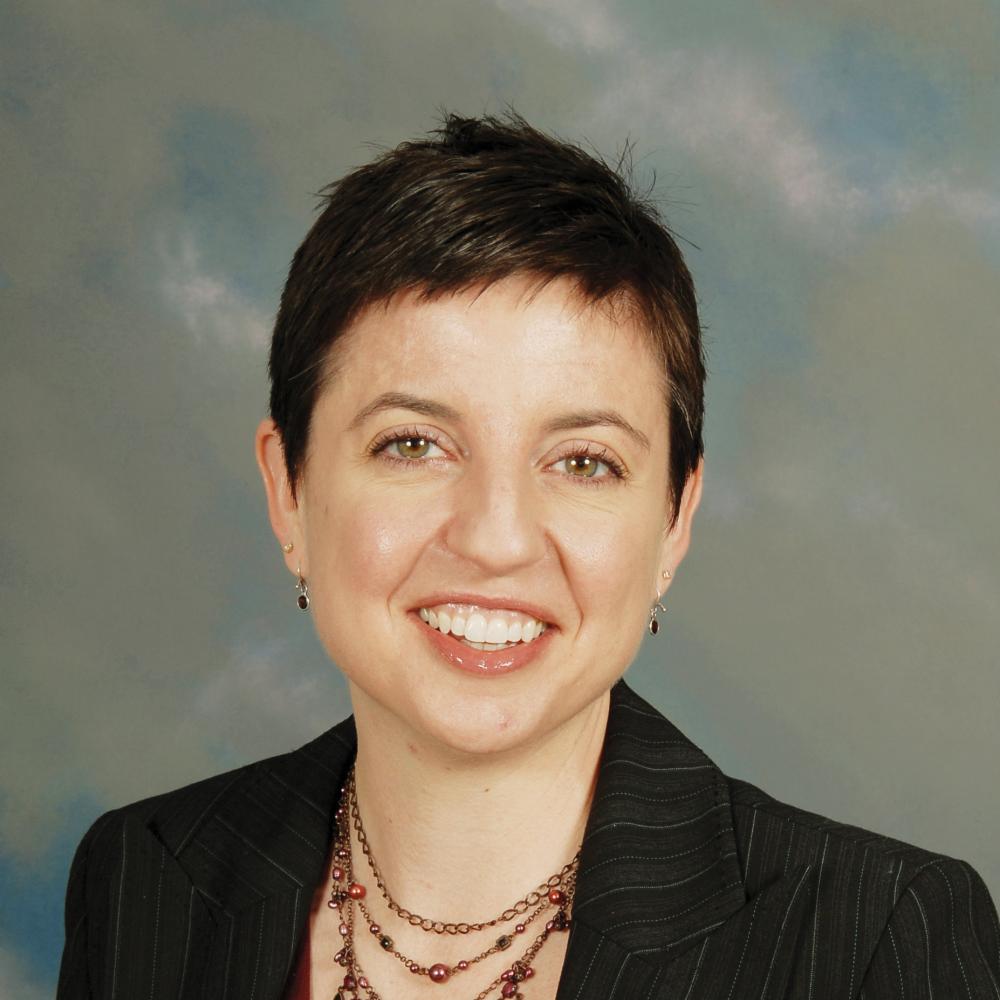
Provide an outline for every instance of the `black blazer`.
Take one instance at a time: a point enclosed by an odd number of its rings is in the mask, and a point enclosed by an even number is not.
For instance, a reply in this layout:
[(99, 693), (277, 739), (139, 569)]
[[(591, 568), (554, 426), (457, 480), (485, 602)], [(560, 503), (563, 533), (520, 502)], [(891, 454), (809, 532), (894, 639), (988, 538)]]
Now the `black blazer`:
[[(558, 1000), (691, 1000), (723, 998), (999, 999), (1000, 931), (995, 910), (980, 878), (969, 865), (781, 804), (744, 782), (728, 779), (662, 715), (620, 682), (615, 686), (595, 796), (584, 839), (573, 919)], [(226, 998), (280, 1000), (297, 955), (314, 890), (324, 878), (335, 798), (357, 747), (352, 717), (299, 749), (108, 813), (96, 820), (76, 851), (69, 880), (59, 998)]]

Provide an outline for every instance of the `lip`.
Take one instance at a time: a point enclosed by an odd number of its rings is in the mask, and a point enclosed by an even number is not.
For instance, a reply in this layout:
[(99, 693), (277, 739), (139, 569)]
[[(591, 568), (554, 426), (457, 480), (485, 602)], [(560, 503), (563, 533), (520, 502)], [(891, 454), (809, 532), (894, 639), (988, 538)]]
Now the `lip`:
[(550, 609), (512, 597), (490, 597), (469, 593), (451, 593), (433, 594), (424, 599), (412, 609), (415, 613), (421, 608), (431, 608), (437, 605), (452, 603), (476, 605), (484, 609), (501, 610), (507, 609), (524, 613), (550, 626), (555, 625), (555, 615)]
[[(412, 617), (435, 651), (452, 666), (476, 676), (487, 677), (505, 676), (528, 665), (546, 650), (552, 635), (558, 630), (552, 626), (547, 627), (541, 636), (528, 643), (520, 642), (506, 649), (489, 651), (473, 649), (451, 634), (444, 634), (426, 623), (414, 612)], [(453, 603), (478, 603), (473, 601), (458, 601), (452, 598)], [(498, 604), (493, 607), (512, 607)], [(440, 600), (435, 603), (448, 603)]]

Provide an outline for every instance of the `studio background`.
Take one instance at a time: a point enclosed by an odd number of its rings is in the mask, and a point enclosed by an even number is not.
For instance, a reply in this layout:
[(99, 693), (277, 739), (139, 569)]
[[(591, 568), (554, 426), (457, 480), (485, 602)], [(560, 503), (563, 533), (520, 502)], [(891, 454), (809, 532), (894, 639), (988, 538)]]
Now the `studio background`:
[(512, 104), (532, 122), (614, 158), (630, 136), (640, 184), (656, 178), (665, 213), (683, 243), (700, 292), (709, 356), (705, 497), (657, 639), (648, 640), (628, 679), (728, 771), (786, 801), (969, 860), (1000, 898), (1000, 734), (1000, 529), (997, 522), (1000, 353), (1000, 8), (990, 1), (704, 0), (698, 4), (548, 0), (381, 2), (61, 2), (0, 3), (0, 142), (3, 476), (0, 488), (0, 734), (0, 995), (34, 1000), (52, 994), (62, 941), (62, 899), (72, 848), (98, 812), (303, 743), (349, 713), (345, 687), (320, 650), (271, 535), (252, 453), (253, 428), (266, 410), (266, 344), (289, 258), (312, 221), (317, 189), (377, 152), (434, 126), (437, 107), (474, 115)]

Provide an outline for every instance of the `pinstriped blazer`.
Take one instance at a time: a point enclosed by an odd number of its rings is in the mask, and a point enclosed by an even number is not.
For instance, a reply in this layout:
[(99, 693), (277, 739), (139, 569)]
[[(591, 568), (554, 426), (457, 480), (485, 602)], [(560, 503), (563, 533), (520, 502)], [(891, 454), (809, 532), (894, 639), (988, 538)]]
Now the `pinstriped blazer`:
[[(705, 1000), (719, 998), (1000, 1000), (1000, 926), (987, 890), (974, 870), (960, 862), (783, 805), (746, 783), (729, 779), (663, 716), (620, 681), (615, 687), (596, 789), (583, 844), (574, 914), (557, 1000)], [(66, 937), (58, 991), (59, 1000), (155, 998), (280, 1000), (291, 976), (315, 888), (323, 878), (337, 793), (356, 748), (351, 717), (301, 748), (108, 813), (95, 822), (76, 851), (67, 890)]]

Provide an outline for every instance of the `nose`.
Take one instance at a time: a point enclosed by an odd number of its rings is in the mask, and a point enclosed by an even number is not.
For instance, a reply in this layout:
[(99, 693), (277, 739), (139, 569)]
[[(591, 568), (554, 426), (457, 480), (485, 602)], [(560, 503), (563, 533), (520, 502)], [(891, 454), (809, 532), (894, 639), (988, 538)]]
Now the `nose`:
[(545, 532), (540, 520), (540, 503), (533, 489), (530, 473), (526, 471), (521, 475), (511, 474), (510, 463), (499, 461), (468, 469), (455, 486), (453, 514), (448, 524), (445, 538), (449, 551), (479, 566), (488, 575), (501, 576), (537, 562), (545, 553)]

